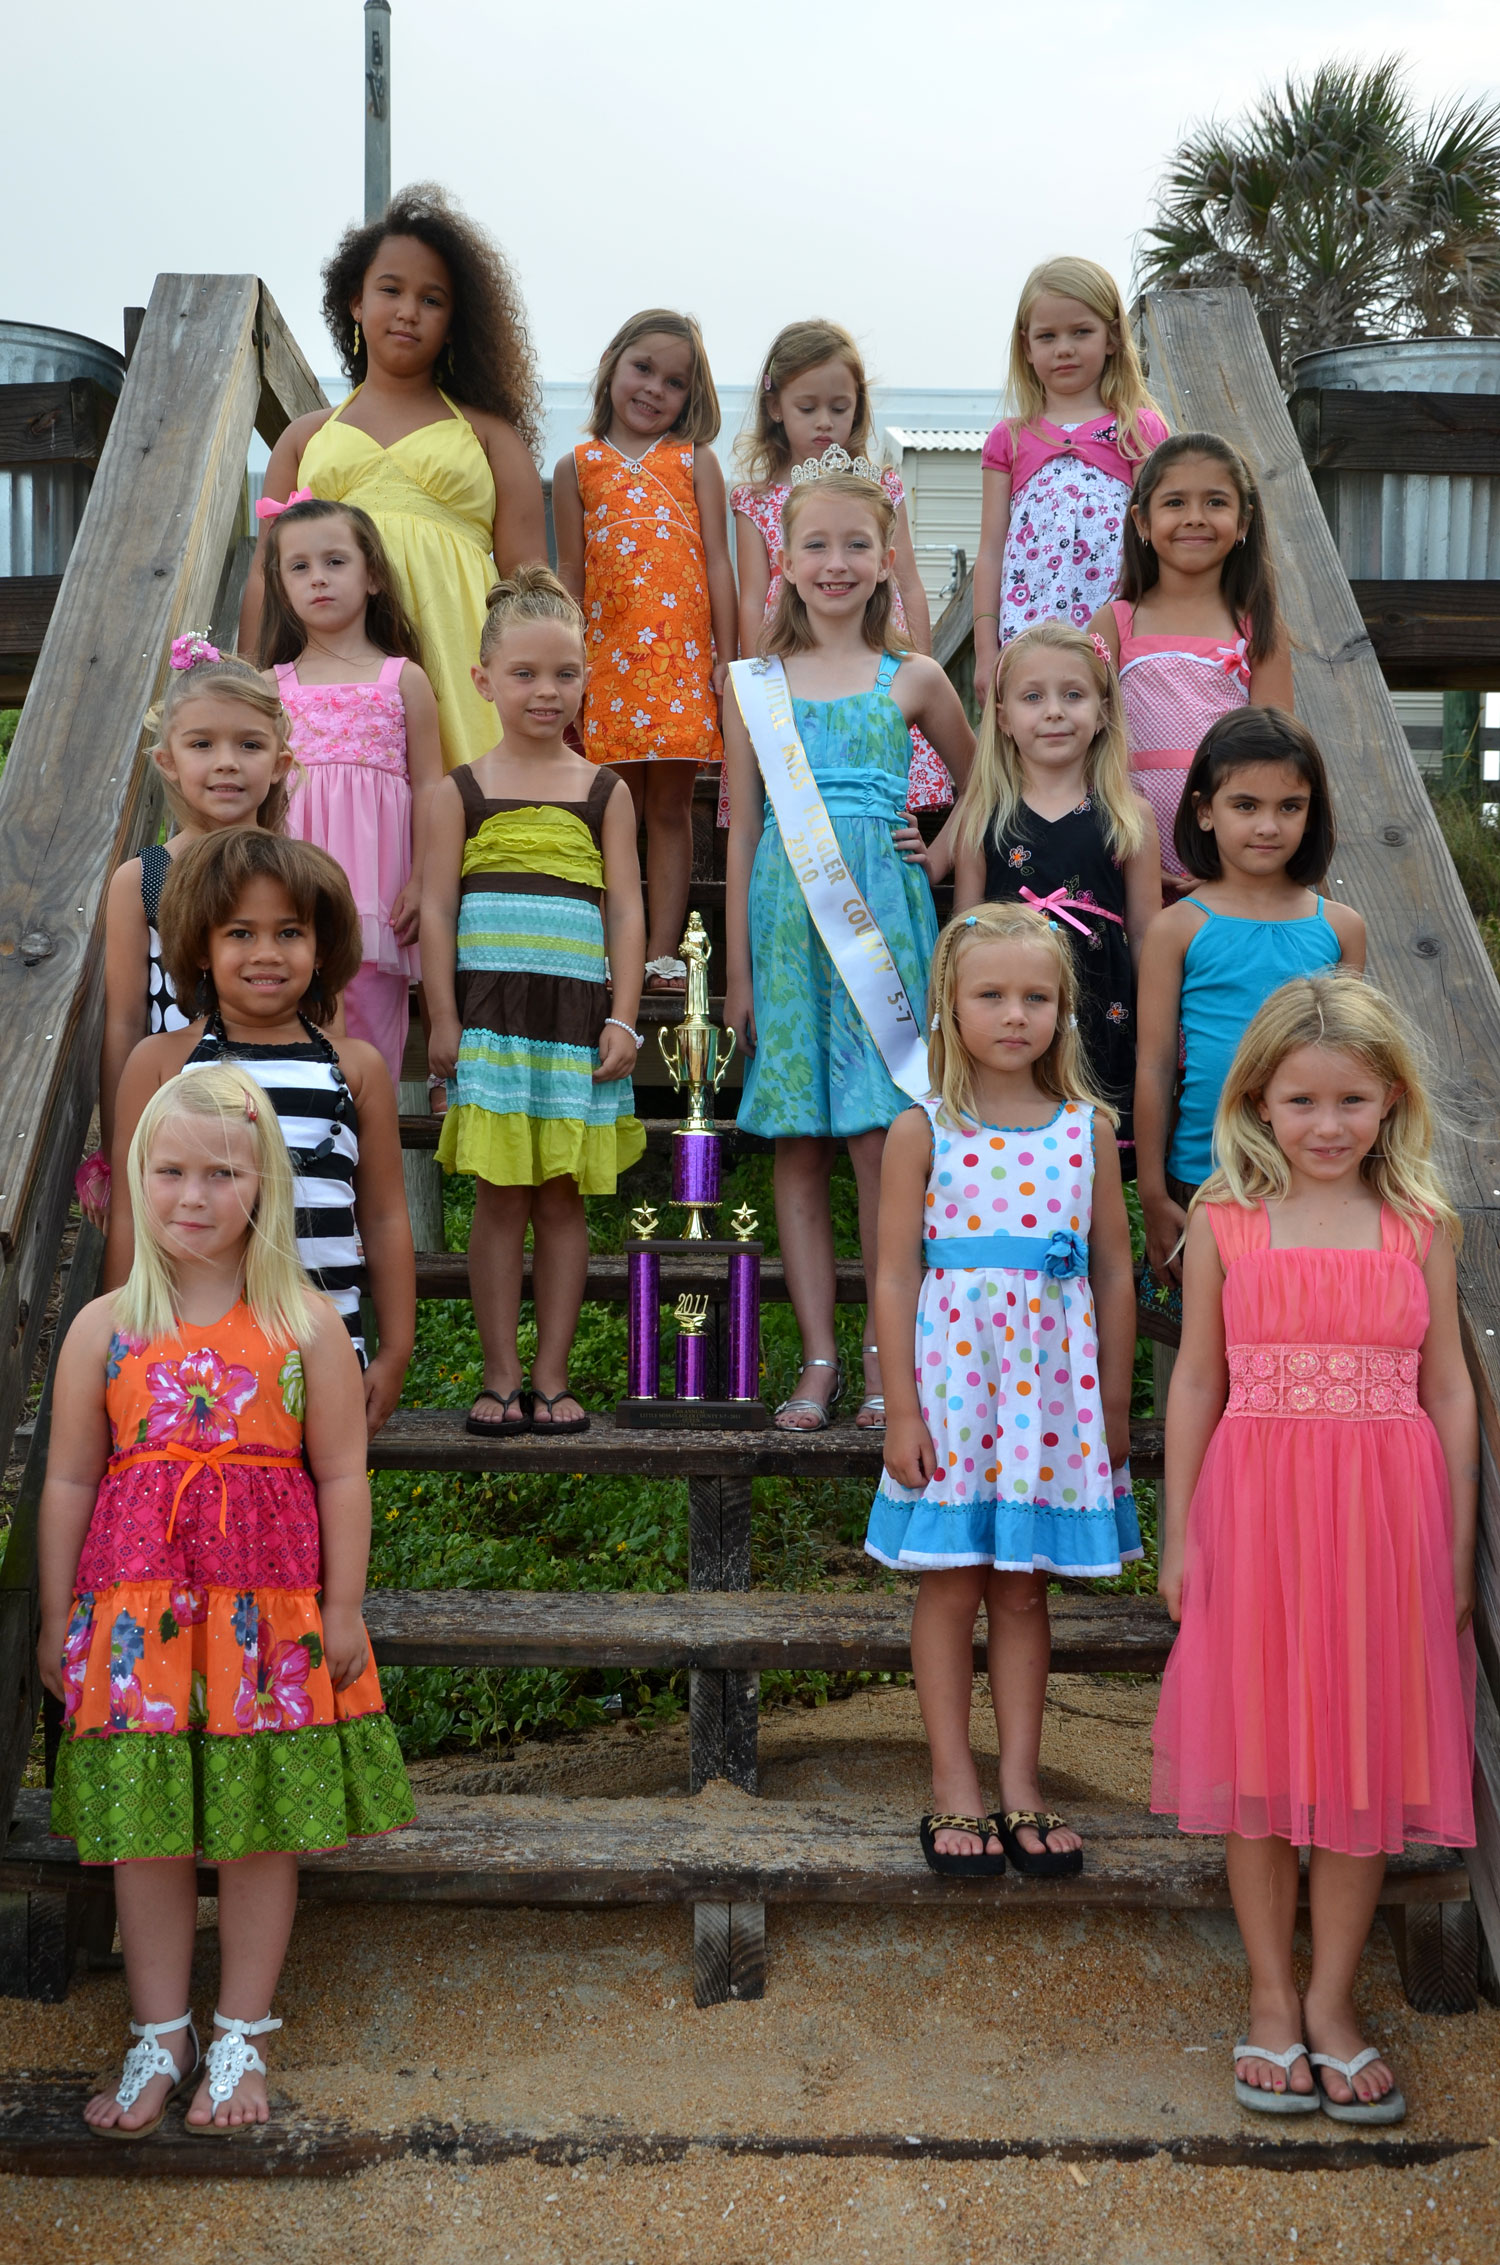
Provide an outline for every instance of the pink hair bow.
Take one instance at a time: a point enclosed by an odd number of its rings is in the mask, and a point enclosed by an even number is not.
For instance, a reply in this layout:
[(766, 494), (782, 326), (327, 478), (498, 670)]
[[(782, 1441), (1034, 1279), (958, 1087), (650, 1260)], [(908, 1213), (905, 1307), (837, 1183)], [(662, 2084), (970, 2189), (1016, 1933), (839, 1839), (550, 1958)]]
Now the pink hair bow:
[(1096, 632), (1090, 632), (1090, 640), (1096, 657), (1108, 670), (1113, 664), (1113, 657), (1105, 640)]
[(1091, 932), (1085, 922), (1075, 917), (1069, 906), (1112, 921), (1119, 925), (1124, 925), (1119, 916), (1087, 900), (1076, 900), (1069, 897), (1064, 883), (1046, 897), (1037, 896), (1030, 888), (1023, 885), (1019, 893), (1023, 899), (1040, 912), (1059, 917), (1087, 937)]
[(314, 491), (309, 487), (296, 490), (284, 501), (263, 496), (257, 500), (255, 511), (257, 518), (268, 521), (278, 517), (281, 513), (295, 505), (314, 498)]
[(189, 670), (202, 663), (219, 661), (222, 657), (219, 649), (203, 633), (190, 631), (174, 639), (170, 649), (169, 662), (172, 670), (179, 673)]

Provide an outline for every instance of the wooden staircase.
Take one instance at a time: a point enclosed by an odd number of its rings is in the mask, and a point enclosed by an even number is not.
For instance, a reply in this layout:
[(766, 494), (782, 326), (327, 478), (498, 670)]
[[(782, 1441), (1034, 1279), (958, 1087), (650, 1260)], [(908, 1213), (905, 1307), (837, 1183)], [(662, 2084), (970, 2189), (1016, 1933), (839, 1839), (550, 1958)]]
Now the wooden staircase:
[[(759, 1477), (876, 1479), (880, 1442), (843, 1421), (818, 1434), (614, 1431), (606, 1413), (580, 1438), (473, 1439), (450, 1410), (402, 1409), (371, 1446), (373, 1471), (619, 1473), (686, 1480), (689, 1590), (685, 1596), (373, 1591), (366, 1614), (378, 1659), (394, 1666), (689, 1670), (691, 1800), (570, 1802), (499, 1797), (424, 1802), (409, 1833), (306, 1863), (303, 1892), (319, 1899), (524, 1903), (680, 1902), (693, 1906), (695, 1997), (704, 2005), (763, 1989), (768, 1901), (1199, 1906), (1227, 1901), (1220, 1850), (1136, 1809), (1081, 1818), (1089, 1851), (1083, 1875), (1064, 1883), (939, 1881), (921, 1865), (911, 1818), (857, 1807), (756, 1801), (758, 1677), (771, 1668), (890, 1672), (909, 1668), (909, 1595), (778, 1595), (750, 1591), (750, 1490)], [(110, 872), (152, 830), (152, 777), (133, 753), (170, 636), (193, 622), (233, 620), (246, 557), (236, 508), (251, 423), (268, 439), (320, 397), (266, 292), (249, 277), (159, 278), (0, 794), (0, 1014), (11, 1051), (0, 1109), (0, 1349), (0, 1431), (9, 1437), (20, 1414), (93, 1099), (101, 1007), (102, 900)], [(110, 1884), (48, 1835), (45, 1795), (19, 1788), (35, 1725), (35, 1517), (50, 1414), (43, 1396), (0, 1579), (0, 1827), (0, 1992), (61, 1997), (79, 1947), (109, 1947)], [(1487, 1848), (1469, 1869), (1442, 1850), (1415, 1852), (1392, 1867), (1388, 1898), (1409, 1987), (1434, 2009), (1473, 2004), (1475, 1952), (1470, 1873), (1500, 1941), (1500, 1810), (1490, 1805)], [(1450, 869), (1434, 914), (1420, 897), (1435, 869), (1430, 827), (1414, 802), (1393, 837), (1421, 854), (1383, 864), (1386, 902), (1406, 895), (1402, 949), (1442, 955), (1463, 975), (1464, 1026), (1428, 1015), (1451, 1040), (1488, 1048), (1481, 1080), (1490, 1125), (1499, 1122), (1500, 1005)], [(1172, 391), (1174, 368), (1265, 359), (1247, 302), (1176, 300), (1152, 347), (1178, 424), (1216, 422), (1262, 467), (1278, 446), (1269, 402), (1243, 416), (1201, 377), (1192, 402)], [(1068, 1591), (1055, 1599), (1054, 1666), (1066, 1672), (1156, 1674), (1172, 1633), (1156, 1599)], [(1303, 557), (1332, 549), (1288, 428), (1274, 493), (1300, 681), (1327, 665), (1301, 600), (1309, 573), (1286, 555), (1294, 530)], [(638, 1081), (650, 1152), (663, 1153), (676, 1115), (648, 1040)], [(706, 805), (699, 801), (696, 903), (722, 937), (722, 884)], [(419, 1255), (419, 1296), (466, 1297), (467, 1258), (433, 1251)], [(1494, 1468), (1486, 1466), (1486, 1643), (1499, 1623)], [(80, 1231), (57, 1335), (96, 1279), (98, 1238)], [(723, 1284), (688, 1247), (663, 1264), (662, 1295)], [(1351, 746), (1378, 741), (1388, 703), (1372, 662), (1359, 662), (1358, 703), (1377, 719)], [(1489, 1315), (1484, 1256), (1467, 1289), (1480, 1370), (1498, 1365), (1480, 1336)], [(615, 1303), (625, 1296), (624, 1260), (595, 1257), (586, 1295)], [(1161, 1426), (1146, 1423), (1132, 1437), (1136, 1474), (1160, 1471)], [(966, 621), (962, 595), (939, 628), (939, 657), (957, 667)], [(436, 1122), (408, 1114), (402, 1137), (414, 1155), (436, 1144)], [(861, 1269), (839, 1266), (840, 1301), (863, 1301)], [(1484, 1779), (1500, 1800), (1500, 1716)], [(675, 1021), (677, 1001), (649, 999), (643, 1021)], [(766, 1263), (765, 1297), (785, 1298), (780, 1263)]]

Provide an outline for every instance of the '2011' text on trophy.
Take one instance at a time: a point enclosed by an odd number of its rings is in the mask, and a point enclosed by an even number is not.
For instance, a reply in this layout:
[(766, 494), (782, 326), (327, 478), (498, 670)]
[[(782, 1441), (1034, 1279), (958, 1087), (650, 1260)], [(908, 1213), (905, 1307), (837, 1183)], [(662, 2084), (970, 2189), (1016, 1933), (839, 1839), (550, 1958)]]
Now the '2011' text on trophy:
[[(760, 1246), (754, 1214), (743, 1204), (734, 1216), (735, 1240), (715, 1240), (705, 1228), (704, 1213), (716, 1210), (721, 1199), (721, 1147), (713, 1113), (715, 1096), (732, 1061), (736, 1038), (710, 1020), (708, 972), (710, 942), (696, 911), (680, 946), (688, 969), (684, 1019), (658, 1038), (675, 1089), (686, 1092), (689, 1112), (673, 1136), (672, 1204), (687, 1213), (680, 1238), (657, 1238), (655, 1210), (643, 1205), (632, 1217), (633, 1239), (627, 1242), (629, 1315), (627, 1396), (616, 1408), (617, 1426), (761, 1428), (770, 1420), (760, 1396)], [(663, 1259), (668, 1265), (676, 1322), (675, 1398), (661, 1396), (659, 1335)], [(711, 1353), (722, 1360), (721, 1399), (707, 1397)], [(727, 1299), (706, 1262), (722, 1254), (728, 1263)], [(720, 1325), (727, 1302), (727, 1331)]]

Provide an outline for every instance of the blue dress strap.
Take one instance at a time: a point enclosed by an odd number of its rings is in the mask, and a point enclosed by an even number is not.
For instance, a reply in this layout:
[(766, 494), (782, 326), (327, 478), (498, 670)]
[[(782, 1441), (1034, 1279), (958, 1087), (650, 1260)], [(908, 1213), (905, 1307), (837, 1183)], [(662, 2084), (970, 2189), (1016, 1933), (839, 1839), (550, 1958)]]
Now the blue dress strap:
[(874, 689), (878, 692), (889, 694), (896, 674), (902, 663), (903, 655), (886, 652), (883, 656)]

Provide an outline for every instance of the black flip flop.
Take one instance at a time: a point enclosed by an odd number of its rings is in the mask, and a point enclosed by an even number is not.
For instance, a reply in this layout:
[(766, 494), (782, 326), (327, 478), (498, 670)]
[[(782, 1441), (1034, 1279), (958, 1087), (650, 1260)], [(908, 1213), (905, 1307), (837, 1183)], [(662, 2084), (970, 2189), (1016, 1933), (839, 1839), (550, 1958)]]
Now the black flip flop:
[(1049, 1831), (1064, 1827), (1064, 1820), (1055, 1813), (1019, 1810), (1005, 1813), (998, 1821), (997, 1830), (1013, 1867), (1024, 1876), (1043, 1878), (1071, 1876), (1081, 1873), (1083, 1866), (1083, 1849), (1055, 1852), (1044, 1848), (1040, 1851), (1029, 1851), (1019, 1841), (1019, 1829), (1029, 1826), (1044, 1842)]
[(568, 1385), (550, 1397), (533, 1388), (530, 1398), (534, 1404), (540, 1404), (548, 1410), (549, 1421), (539, 1424), (532, 1421), (529, 1428), (538, 1436), (579, 1434), (590, 1430), (590, 1418), (586, 1412), (577, 1418), (558, 1421), (551, 1419), (551, 1411), (557, 1401), (566, 1397), (577, 1397)]
[[(529, 1405), (529, 1395), (519, 1388), (505, 1395), (484, 1387), (476, 1395), (476, 1401), (487, 1400), (496, 1402), (502, 1409), (502, 1418), (493, 1421), (477, 1418), (472, 1413), (464, 1420), (467, 1433), (482, 1437), (508, 1437), (531, 1431), (533, 1427)], [(517, 1402), (521, 1412), (513, 1418), (503, 1413)]]
[(1005, 1854), (956, 1855), (937, 1851), (934, 1844), (937, 1833), (947, 1830), (964, 1831), (984, 1839), (1002, 1836), (996, 1818), (945, 1814), (922, 1816), (919, 1822), (919, 1832), (923, 1854), (930, 1869), (941, 1876), (978, 1878), (999, 1876), (1006, 1870)]

